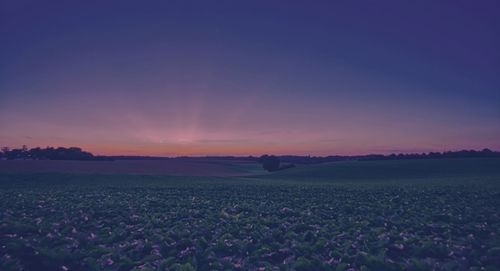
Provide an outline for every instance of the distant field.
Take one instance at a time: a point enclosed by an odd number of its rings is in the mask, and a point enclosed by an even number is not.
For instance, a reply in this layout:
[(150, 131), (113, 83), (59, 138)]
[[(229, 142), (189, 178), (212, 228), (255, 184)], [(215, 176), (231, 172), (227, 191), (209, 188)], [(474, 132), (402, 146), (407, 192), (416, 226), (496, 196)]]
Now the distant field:
[[(95, 173), (66, 170), (40, 172), (0, 169), (0, 270), (258, 270), (496, 270), (500, 264), (500, 159), (448, 159), (444, 160), (422, 160), (343, 162), (306, 166), (268, 174), (252, 164), (219, 162), (209, 163), (210, 170), (217, 169), (220, 175), (192, 176), (189, 171), (87, 171)], [(227, 176), (228, 172), (241, 174), (241, 176)], [(172, 172), (183, 173), (172, 177)]]
[(469, 178), (475, 179), (479, 177), (500, 177), (500, 158), (455, 158), (453, 159), (432, 159), (410, 160), (354, 161), (346, 161), (304, 166), (300, 166), (290, 169), (273, 173), (263, 177), (265, 178), (276, 179), (310, 181), (328, 181), (332, 182), (345, 181), (378, 181), (424, 179)]
[(69, 161), (47, 160), (10, 160), (0, 161), (0, 172), (20, 172), (24, 173), (53, 172), (80, 173), (146, 174), (169, 175), (217, 176), (227, 176), (244, 175), (259, 172), (264, 172), (257, 163), (245, 161), (233, 161), (229, 162), (225, 160), (209, 159), (200, 161), (176, 159), (169, 159), (167, 160), (127, 160), (105, 161)]

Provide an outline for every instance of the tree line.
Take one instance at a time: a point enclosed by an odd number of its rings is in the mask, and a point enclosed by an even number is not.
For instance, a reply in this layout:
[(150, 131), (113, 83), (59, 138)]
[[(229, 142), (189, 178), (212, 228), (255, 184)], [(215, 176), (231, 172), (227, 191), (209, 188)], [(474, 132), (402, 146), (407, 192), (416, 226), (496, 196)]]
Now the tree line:
[(71, 147), (67, 148), (63, 147), (58, 147), (56, 148), (52, 147), (40, 148), (40, 147), (29, 149), (25, 145), (21, 148), (17, 149), (11, 149), (7, 147), (1, 148), (0, 157), (9, 160), (22, 159), (45, 160), (95, 160), (99, 158), (99, 157), (93, 155), (92, 153), (84, 151), (80, 148), (76, 147)]
[(380, 154), (357, 155), (347, 156), (338, 155), (326, 156), (305, 156), (287, 155), (277, 156), (281, 162), (304, 164), (316, 164), (320, 163), (353, 160), (392, 160), (415, 159), (433, 159), (456, 158), (471, 158), (494, 157), (500, 157), (500, 153), (486, 148), (478, 151), (474, 150), (449, 151), (441, 152), (415, 153), (403, 153), (395, 154), (395, 153), (386, 155)]
[(42, 148), (38, 147), (29, 149), (24, 145), (20, 148), (11, 149), (7, 147), (0, 148), (0, 159), (14, 160), (19, 159), (48, 160), (155, 160), (172, 159), (199, 160), (212, 159), (255, 161), (263, 165), (266, 170), (273, 171), (289, 168), (294, 166), (294, 164), (314, 164), (350, 160), (356, 160), (360, 161), (367, 160), (391, 160), (414, 159), (433, 159), (456, 158), (500, 157), (500, 152), (491, 150), (486, 148), (480, 151), (470, 150), (420, 153), (398, 154), (391, 154), (387, 155), (377, 154), (346, 156), (337, 155), (331, 156), (321, 156), (277, 155), (263, 155), (259, 157), (250, 156), (242, 157), (225, 156), (187, 157), (178, 157), (174, 158), (164, 157), (142, 156), (98, 156), (93, 154), (78, 147), (50, 147)]

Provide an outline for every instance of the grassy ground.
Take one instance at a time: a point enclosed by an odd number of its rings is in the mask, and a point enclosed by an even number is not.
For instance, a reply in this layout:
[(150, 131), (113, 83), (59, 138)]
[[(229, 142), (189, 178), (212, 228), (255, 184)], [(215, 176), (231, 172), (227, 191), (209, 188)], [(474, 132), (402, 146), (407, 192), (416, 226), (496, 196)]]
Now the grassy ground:
[[(301, 167), (271, 174), (237, 177), (208, 177), (114, 174), (40, 173), (0, 173), (0, 270), (124, 270), (139, 269), (182, 270), (348, 270), (494, 270), (500, 263), (500, 159), (451, 159), (443, 160), (345, 162)], [(230, 165), (236, 167), (251, 167), (251, 165)]]

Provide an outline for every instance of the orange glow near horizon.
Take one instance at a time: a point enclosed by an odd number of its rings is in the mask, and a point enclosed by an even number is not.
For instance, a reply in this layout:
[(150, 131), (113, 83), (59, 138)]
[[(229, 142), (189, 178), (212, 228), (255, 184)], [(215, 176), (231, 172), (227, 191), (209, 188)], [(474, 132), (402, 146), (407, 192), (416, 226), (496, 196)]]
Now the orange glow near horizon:
[[(381, 154), (400, 153), (417, 153), (435, 151), (462, 150), (459, 148), (455, 148), (451, 145), (443, 145), (439, 147), (428, 149), (421, 147), (399, 149), (375, 148), (368, 146), (344, 146), (332, 144), (323, 145), (315, 148), (311, 148), (311, 144), (285, 144), (263, 145), (256, 144), (250, 145), (234, 145), (212, 144), (208, 145), (189, 143), (186, 142), (177, 144), (138, 144), (134, 145), (122, 144), (57, 144), (28, 145), (28, 148), (39, 147), (79, 147), (96, 155), (111, 155), (150, 156), (176, 157), (179, 156), (259, 156), (264, 154), (287, 155), (310, 155), (314, 156), (345, 155)], [(484, 146), (478, 145), (463, 149), (472, 149), (479, 150), (484, 148)], [(20, 147), (20, 145), (11, 147)]]

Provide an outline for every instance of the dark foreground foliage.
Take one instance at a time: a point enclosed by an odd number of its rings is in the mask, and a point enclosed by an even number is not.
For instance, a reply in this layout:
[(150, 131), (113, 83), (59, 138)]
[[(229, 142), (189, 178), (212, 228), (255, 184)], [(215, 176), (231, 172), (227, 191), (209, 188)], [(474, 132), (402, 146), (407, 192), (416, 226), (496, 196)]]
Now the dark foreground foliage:
[(443, 184), (439, 185), (428, 183), (418, 185), (400, 184), (372, 185), (310, 184), (303, 182), (269, 184), (261, 180), (187, 178), (181, 177), (60, 175), (55, 174), (42, 176), (16, 175), (0, 176), (0, 270), (349, 270), (497, 270), (494, 266), (500, 266), (500, 194), (498, 189), (479, 185)]

